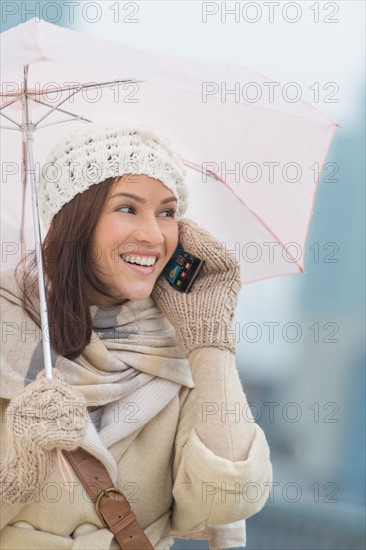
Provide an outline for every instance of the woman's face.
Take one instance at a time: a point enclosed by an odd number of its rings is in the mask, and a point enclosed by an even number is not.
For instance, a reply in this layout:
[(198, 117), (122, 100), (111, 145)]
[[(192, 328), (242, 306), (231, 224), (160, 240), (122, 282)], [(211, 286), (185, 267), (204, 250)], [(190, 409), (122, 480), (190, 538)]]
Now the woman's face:
[[(116, 295), (116, 299), (111, 299), (93, 290), (90, 295), (94, 305), (112, 306), (127, 300), (141, 300), (151, 295), (156, 280), (171, 257), (178, 243), (178, 225), (175, 218), (176, 202), (172, 192), (158, 180), (145, 175), (128, 174), (121, 177), (113, 186), (91, 238), (90, 257), (97, 276)], [(135, 263), (127, 263), (131, 259), (136, 262), (141, 261), (149, 263), (148, 267)]]

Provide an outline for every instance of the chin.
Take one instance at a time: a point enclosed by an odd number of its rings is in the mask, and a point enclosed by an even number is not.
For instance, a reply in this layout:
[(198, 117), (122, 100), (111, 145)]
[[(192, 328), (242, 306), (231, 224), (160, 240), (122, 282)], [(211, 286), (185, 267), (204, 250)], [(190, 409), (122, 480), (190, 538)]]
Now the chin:
[(153, 290), (154, 285), (150, 286), (152, 287), (146, 287), (146, 289), (143, 289), (129, 292), (126, 296), (127, 299), (130, 300), (134, 301), (141, 300), (148, 298), (151, 294)]

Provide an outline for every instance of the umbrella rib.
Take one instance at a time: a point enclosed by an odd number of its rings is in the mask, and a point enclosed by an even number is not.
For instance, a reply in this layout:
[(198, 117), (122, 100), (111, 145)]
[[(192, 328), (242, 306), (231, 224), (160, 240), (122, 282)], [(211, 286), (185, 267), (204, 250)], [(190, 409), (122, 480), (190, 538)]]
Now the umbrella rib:
[[(13, 99), (10, 101), (6, 103), (2, 106), (0, 107), (0, 111), (6, 108), (14, 103), (18, 101), (18, 97), (14, 98), (16, 99)], [(3, 96), (3, 94), (0, 94), (0, 96)], [(5, 94), (4, 97), (6, 97)]]
[[(274, 232), (245, 202), (231, 187), (226, 181), (216, 174), (205, 171), (206, 175), (210, 176), (215, 179), (220, 181), (236, 198), (240, 202), (266, 229), (276, 240), (283, 249), (285, 249), (285, 245), (282, 241)], [(203, 169), (199, 167), (199, 165), (189, 160), (183, 159), (183, 163), (189, 167), (194, 169), (202, 173), (203, 173)], [(299, 265), (297, 261), (294, 261), (300, 272), (304, 272), (304, 269)], [(286, 253), (294, 260), (292, 254), (286, 249)]]
[(2, 112), (0, 112), (0, 116), (2, 116), (14, 124), (19, 128), (21, 128), (21, 125), (18, 123), (13, 119), (7, 115), (6, 115)]
[[(201, 173), (203, 173), (203, 171), (197, 164), (185, 159), (182, 159), (184, 164), (190, 168), (191, 168)], [(214, 179), (218, 180), (220, 179), (217, 175), (210, 171), (207, 171), (207, 169), (204, 173), (208, 176)]]
[(36, 128), (40, 122), (50, 115), (53, 112), (57, 109), (58, 109), (60, 105), (61, 105), (67, 101), (77, 93), (81, 88), (80, 89), (72, 93), (61, 101), (55, 106), (51, 108), (51, 110), (46, 113), (46, 114), (39, 118), (37, 122), (34, 123), (34, 127)]
[(90, 123), (94, 121), (80, 117), (75, 116), (75, 117), (54, 122), (47, 124), (42, 125), (38, 127), (38, 129), (42, 129), (46, 127), (52, 126), (58, 124), (68, 122), (79, 120), (82, 122)]
[[(98, 82), (91, 84), (78, 84), (74, 86), (60, 86), (53, 88), (48, 88), (45, 90), (28, 90), (28, 96), (37, 96), (47, 95), (55, 93), (67, 91), (76, 90), (76, 92), (80, 91), (81, 89), (85, 89), (97, 87), (105, 87), (109, 85), (116, 85), (130, 83), (143, 83), (147, 81), (141, 80), (128, 79), (126, 80), (118, 80), (103, 82)], [(19, 92), (14, 93), (10, 93), (4, 94), (0, 93), (0, 97), (10, 97), (14, 96), (19, 97)], [(31, 98), (33, 101), (33, 97)]]
[[(59, 86), (55, 88), (47, 88), (47, 90), (28, 90), (28, 96), (47, 95), (58, 92), (63, 91), (67, 91), (84, 88), (89, 88), (99, 86), (104, 87), (111, 84), (116, 85), (116, 84), (133, 83), (142, 83), (147, 81), (141, 80), (126, 79), (128, 80), (117, 80), (92, 84), (80, 84), (73, 86)], [(4, 93), (0, 92), (0, 97), (15, 97), (17, 101), (23, 92), (12, 92)]]
[[(27, 97), (41, 95), (47, 92), (47, 94), (61, 91), (74, 90), (74, 91), (61, 101), (57, 105), (53, 106), (48, 103), (35, 98), (31, 98), (35, 102), (45, 106), (50, 107), (50, 110), (37, 121), (33, 124), (34, 128), (42, 128), (57, 124), (61, 122), (66, 122), (75, 120), (79, 120), (83, 122), (93, 122), (92, 120), (77, 115), (73, 113), (60, 108), (60, 106), (67, 101), (74, 95), (84, 89), (99, 87), (105, 87), (109, 85), (118, 85), (128, 83), (141, 83), (145, 81), (128, 79), (126, 80), (119, 80), (90, 84), (86, 84), (69, 87), (59, 87), (52, 90), (48, 89), (46, 92), (42, 91), (27, 91)], [(41, 126), (37, 126), (41, 122), (56, 110), (63, 113), (71, 116), (72, 118)], [(0, 114), (6, 118), (20, 129), (22, 127), (15, 120), (1, 112), (4, 109), (17, 101), (21, 98), (21, 94), (16, 93), (16, 98), (1, 107), (0, 108)], [(14, 128), (2, 126), (1, 129), (12, 129)], [(0, 96), (6, 96), (13, 95), (15, 94), (0, 94)]]
[(18, 131), (20, 130), (20, 126), (16, 128), (15, 127), (1, 126), (0, 124), (0, 129), (4, 129), (9, 130)]
[[(59, 86), (55, 88), (47, 88), (45, 91), (28, 89), (28, 96), (34, 96), (47, 94), (48, 95), (52, 93), (63, 91), (72, 90), (79, 87), (81, 85), (80, 84), (77, 86), (70, 86), (62, 87), (64, 86)], [(0, 92), (0, 97), (13, 97), (16, 99), (12, 101), (17, 101), (22, 96), (23, 92), (23, 91), (19, 92), (10, 92), (4, 93)]]
[[(79, 119), (89, 121), (87, 122), (92, 122), (91, 120), (84, 118), (86, 117), (81, 117), (75, 114), (64, 109), (61, 109), (56, 106), (56, 110), (63, 113)], [(51, 105), (46, 102), (42, 101), (38, 99), (34, 99), (33, 101), (40, 104), (45, 106), (52, 107)]]
[[(71, 89), (75, 90), (65, 98), (58, 103), (57, 105), (53, 106), (50, 111), (41, 117), (38, 121), (34, 123), (34, 127), (37, 127), (39, 123), (56, 110), (62, 110), (58, 107), (67, 101), (77, 93), (84, 89), (99, 87), (104, 87), (113, 84), (113, 85), (118, 84), (132, 82), (143, 82), (141, 81), (136, 81), (130, 79), (122, 81), (114, 81), (92, 84), (85, 84), (76, 86), (71, 88)], [(37, 102), (46, 105), (51, 106), (46, 103), (43, 103), (39, 100), (33, 99)], [(76, 117), (78, 116), (66, 111), (62, 111), (73, 116)], [(87, 120), (91, 123), (93, 121)], [(60, 91), (56, 89), (55, 91)]]

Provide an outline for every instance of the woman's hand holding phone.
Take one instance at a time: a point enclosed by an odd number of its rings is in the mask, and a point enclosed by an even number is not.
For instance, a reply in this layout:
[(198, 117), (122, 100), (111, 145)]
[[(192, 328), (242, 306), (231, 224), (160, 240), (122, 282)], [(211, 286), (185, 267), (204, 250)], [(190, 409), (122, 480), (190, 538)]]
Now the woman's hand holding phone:
[(242, 285), (241, 281), (239, 264), (231, 254), (227, 252), (218, 240), (192, 220), (182, 219), (178, 224), (180, 242), (185, 250), (203, 260), (204, 264), (189, 293), (178, 292), (169, 284), (162, 274), (158, 277), (152, 293), (153, 298), (159, 308), (175, 327), (179, 345), (186, 356), (195, 349), (208, 346), (216, 347), (229, 350), (236, 354), (236, 345), (235, 336), (232, 332), (231, 325), (234, 315), (240, 289)]

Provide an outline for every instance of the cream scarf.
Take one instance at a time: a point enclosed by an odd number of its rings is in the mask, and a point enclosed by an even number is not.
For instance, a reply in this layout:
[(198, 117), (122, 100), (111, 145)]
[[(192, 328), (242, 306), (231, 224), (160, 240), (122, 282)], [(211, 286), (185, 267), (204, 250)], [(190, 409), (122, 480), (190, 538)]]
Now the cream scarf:
[[(187, 359), (183, 357), (177, 342), (174, 327), (156, 306), (152, 297), (137, 301), (128, 301), (120, 306), (105, 308), (90, 306), (93, 328), (91, 340), (79, 357), (72, 361), (52, 352), (53, 367), (60, 369), (65, 381), (74, 386), (83, 394), (89, 407), (102, 407), (89, 417), (96, 417), (93, 423), (89, 421), (85, 447), (104, 462), (115, 482), (116, 472), (115, 461), (107, 449), (114, 443), (126, 437), (143, 426), (170, 402), (182, 386), (194, 387)], [(19, 288), (12, 270), (2, 273), (0, 290), (2, 330), (1, 397), (10, 400), (33, 380), (43, 367), (42, 331), (22, 309)]]

